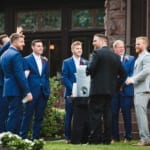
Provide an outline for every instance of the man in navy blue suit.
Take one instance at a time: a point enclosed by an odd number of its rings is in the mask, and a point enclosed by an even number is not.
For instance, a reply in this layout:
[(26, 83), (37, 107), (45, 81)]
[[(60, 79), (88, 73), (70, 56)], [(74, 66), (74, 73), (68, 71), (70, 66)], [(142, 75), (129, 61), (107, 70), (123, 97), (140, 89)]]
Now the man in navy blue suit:
[(81, 65), (86, 64), (86, 60), (82, 58), (81, 59), (82, 51), (82, 43), (79, 41), (75, 41), (71, 44), (71, 48), (72, 56), (64, 60), (62, 66), (62, 81), (65, 87), (64, 98), (65, 96), (65, 113), (66, 111), (65, 118), (65, 138), (67, 143), (70, 143), (71, 141), (71, 126), (73, 111), (73, 104), (70, 99), (70, 98), (72, 95), (73, 82), (74, 83), (76, 83), (76, 78), (75, 74), (79, 65)]
[(24, 64), (24, 68), (26, 76), (28, 80), (29, 86), (31, 90), (31, 92), (33, 96), (33, 100), (30, 102), (25, 103), (23, 118), (21, 126), (20, 135), (23, 139), (27, 138), (27, 134), (29, 129), (29, 127), (32, 121), (33, 116), (34, 114), (34, 118), (32, 128), (32, 139), (39, 139), (40, 137), (40, 130), (43, 119), (44, 113), (46, 106), (50, 93), (49, 74), (49, 68), (47, 59), (46, 59), (41, 56), (43, 53), (43, 44), (41, 40), (39, 39), (32, 41), (31, 45), (33, 52), (33, 53), (25, 57)]
[[(5, 96), (4, 98), (3, 96), (3, 88), (4, 78), (3, 73), (1, 67), (0, 68), (0, 133), (3, 132), (7, 131), (6, 130), (6, 122), (8, 115), (8, 103)], [(0, 56), (9, 48), (10, 44), (10, 39), (8, 35), (7, 34), (3, 34), (1, 35), (0, 36), (0, 46), (1, 44), (0, 51)], [(21, 27), (17, 27), (17, 29), (16, 33), (19, 33), (23, 31), (23, 28)]]
[[(4, 132), (5, 130), (6, 132), (6, 127), (5, 123), (6, 125), (6, 121), (8, 114), (8, 104), (6, 100), (4, 99), (7, 99), (3, 97), (3, 81), (4, 83), (3, 74), (1, 67), (0, 68), (0, 133)], [(9, 48), (10, 44), (9, 38), (7, 34), (3, 34), (1, 35), (0, 36), (0, 45), (1, 43), (0, 52), (0, 56), (2, 55), (4, 51), (5, 51)]]
[[(132, 128), (131, 119), (131, 110), (133, 103), (133, 99), (134, 93), (133, 88), (133, 84), (127, 85), (124, 83), (123, 83), (119, 91), (118, 90), (112, 100), (112, 143), (113, 143), (120, 140), (119, 125), (119, 113), (121, 109), (121, 111), (123, 116), (125, 133), (124, 138), (124, 142), (130, 141), (132, 138), (131, 132)], [(125, 49), (124, 42), (121, 40), (116, 40), (113, 44), (113, 49), (115, 53), (119, 55), (123, 66), (127, 74), (127, 77), (131, 77), (133, 73), (135, 58), (136, 57), (126, 54), (125, 53)]]
[(3, 96), (7, 98), (8, 103), (9, 107), (8, 117), (6, 125), (6, 130), (16, 134), (18, 134), (20, 127), (21, 120), (22, 116), (22, 103), (21, 101), (24, 95), (28, 101), (32, 100), (32, 95), (29, 88), (27, 80), (24, 73), (23, 66), (23, 57), (22, 57), (20, 52), (18, 51), (22, 51), (25, 44), (24, 39), (24, 35), (16, 33), (14, 33), (10, 36), (10, 40), (11, 44), (7, 51), (5, 51), (2, 55), (0, 59), (0, 63), (2, 70), (4, 74), (4, 81), (3, 92)]

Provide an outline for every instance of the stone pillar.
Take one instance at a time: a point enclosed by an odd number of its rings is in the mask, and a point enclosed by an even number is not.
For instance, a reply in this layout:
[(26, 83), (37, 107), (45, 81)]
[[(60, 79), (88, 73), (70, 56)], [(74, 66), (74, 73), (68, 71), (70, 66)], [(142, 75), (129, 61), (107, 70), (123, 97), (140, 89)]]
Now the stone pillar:
[(106, 34), (109, 38), (110, 44), (111, 47), (113, 42), (113, 41), (119, 39), (126, 41), (125, 40), (125, 28), (126, 20), (125, 22), (126, 10), (126, 0), (106, 0), (105, 3), (105, 15), (104, 20), (105, 36)]

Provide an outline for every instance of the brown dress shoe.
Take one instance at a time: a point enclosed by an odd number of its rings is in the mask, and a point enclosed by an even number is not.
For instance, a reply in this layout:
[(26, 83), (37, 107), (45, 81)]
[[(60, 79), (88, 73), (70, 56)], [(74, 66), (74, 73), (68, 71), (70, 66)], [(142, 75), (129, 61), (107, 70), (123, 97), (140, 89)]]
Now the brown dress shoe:
[(150, 146), (150, 142), (143, 142), (141, 141), (136, 144), (132, 144), (135, 146)]

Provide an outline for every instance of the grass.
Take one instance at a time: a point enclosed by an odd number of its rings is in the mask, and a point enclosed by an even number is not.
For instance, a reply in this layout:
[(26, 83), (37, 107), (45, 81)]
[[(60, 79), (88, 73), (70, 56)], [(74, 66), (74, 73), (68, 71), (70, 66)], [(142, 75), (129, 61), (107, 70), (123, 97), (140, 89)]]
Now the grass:
[(149, 150), (150, 148), (150, 146), (141, 147), (137, 146), (135, 146), (131, 145), (137, 142), (138, 141), (132, 141), (127, 143), (119, 142), (109, 145), (101, 145), (103, 144), (96, 145), (92, 145), (80, 144), (76, 145), (70, 144), (66, 144), (63, 140), (59, 140), (57, 141), (47, 141), (45, 147), (44, 145), (44, 150)]

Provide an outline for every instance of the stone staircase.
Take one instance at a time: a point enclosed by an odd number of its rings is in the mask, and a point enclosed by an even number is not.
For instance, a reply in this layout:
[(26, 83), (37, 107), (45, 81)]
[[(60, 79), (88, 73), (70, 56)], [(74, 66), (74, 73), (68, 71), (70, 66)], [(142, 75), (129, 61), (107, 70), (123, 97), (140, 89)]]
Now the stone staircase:
[[(132, 135), (133, 139), (138, 140), (139, 138), (139, 134), (137, 124), (135, 113), (135, 111), (136, 110), (132, 109)], [(120, 137), (123, 138), (124, 134), (124, 124), (122, 116), (122, 114), (120, 111), (119, 119), (120, 133)], [(150, 108), (148, 112), (149, 124), (149, 130), (150, 128)]]

